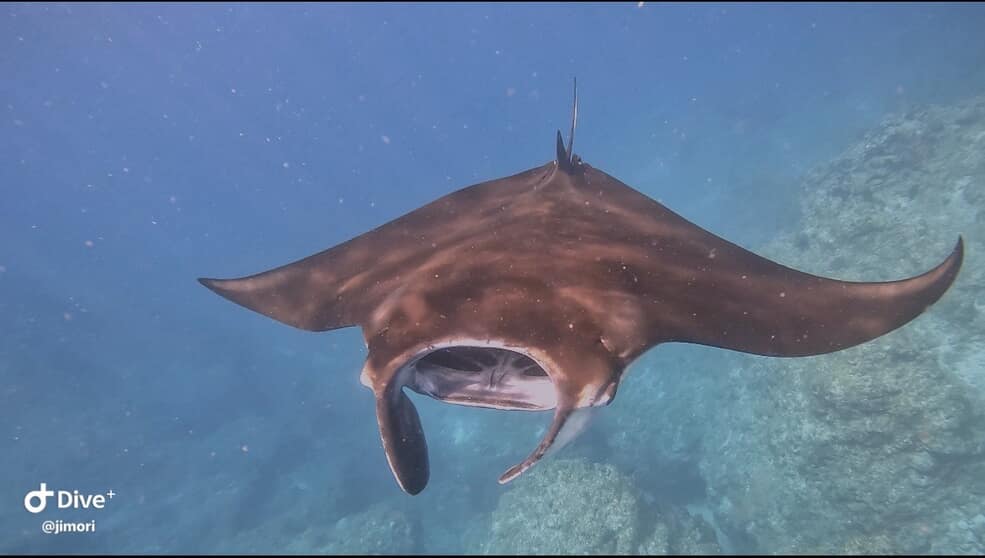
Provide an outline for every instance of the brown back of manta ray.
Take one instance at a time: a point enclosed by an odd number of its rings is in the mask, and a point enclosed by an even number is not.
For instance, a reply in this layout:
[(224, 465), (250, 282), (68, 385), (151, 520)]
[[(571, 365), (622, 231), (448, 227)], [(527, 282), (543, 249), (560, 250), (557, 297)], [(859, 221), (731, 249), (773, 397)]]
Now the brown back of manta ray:
[(892, 282), (850, 282), (813, 276), (762, 258), (699, 227), (604, 172), (583, 163), (557, 135), (557, 160), (515, 175), (466, 187), (357, 237), (297, 262), (237, 280), (199, 279), (204, 285), (231, 301), (289, 325), (314, 332), (359, 325), (369, 348), (360, 380), (375, 393), (378, 422), (386, 458), (401, 488), (412, 495), (422, 491), (429, 479), (428, 452), (419, 417), (403, 386), (449, 403), (501, 409), (554, 410), (553, 423), (534, 452), (499, 478), (505, 484), (538, 461), (552, 447), (561, 447), (582, 429), (588, 409), (611, 403), (626, 366), (657, 343), (695, 343), (761, 355), (790, 357), (825, 354), (866, 342), (906, 324), (939, 299), (955, 279), (964, 257), (961, 238), (946, 260), (922, 275)]

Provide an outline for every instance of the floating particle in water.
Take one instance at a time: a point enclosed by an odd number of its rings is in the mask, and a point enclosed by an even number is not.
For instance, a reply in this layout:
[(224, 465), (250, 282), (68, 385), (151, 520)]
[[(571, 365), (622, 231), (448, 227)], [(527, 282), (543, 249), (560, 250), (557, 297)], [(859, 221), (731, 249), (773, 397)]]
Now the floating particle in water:
[(94, 246), (94, 242), (91, 240), (86, 240), (85, 239), (84, 244), (87, 248), (93, 248)]
[(385, 135), (383, 135), (382, 134), (381, 139), (384, 144), (390, 144), (390, 140), (389, 136)]

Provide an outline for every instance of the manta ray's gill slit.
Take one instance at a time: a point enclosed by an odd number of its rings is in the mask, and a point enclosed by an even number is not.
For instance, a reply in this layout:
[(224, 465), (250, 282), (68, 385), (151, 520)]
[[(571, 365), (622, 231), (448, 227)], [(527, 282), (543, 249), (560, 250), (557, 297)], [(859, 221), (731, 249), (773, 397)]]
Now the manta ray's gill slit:
[(430, 353), (421, 359), (417, 366), (437, 365), (444, 368), (470, 372), (479, 372), (493, 363), (484, 358), (478, 351), (472, 351), (470, 347), (466, 347), (459, 350), (453, 350), (450, 348), (439, 349)]
[(407, 376), (407, 386), (415, 391), (449, 403), (503, 409), (515, 409), (540, 410), (553, 408), (557, 397), (553, 382), (546, 371), (533, 359), (520, 351), (493, 346), (454, 345), (435, 349), (413, 360), (404, 367), (414, 372)]

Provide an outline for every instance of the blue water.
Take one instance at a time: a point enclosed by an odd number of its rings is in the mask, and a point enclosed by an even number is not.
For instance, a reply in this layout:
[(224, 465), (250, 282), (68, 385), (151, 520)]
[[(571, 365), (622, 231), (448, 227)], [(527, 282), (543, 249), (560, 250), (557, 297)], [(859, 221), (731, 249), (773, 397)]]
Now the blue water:
[[(380, 448), (371, 393), (357, 382), (366, 349), (357, 329), (314, 334), (294, 330), (220, 299), (194, 281), (198, 276), (239, 276), (286, 263), (351, 238), (455, 189), (543, 164), (554, 157), (554, 132), (569, 126), (572, 77), (578, 76), (580, 108), (575, 150), (585, 159), (718, 234), (752, 247), (797, 222), (798, 177), (838, 152), (889, 113), (926, 103), (946, 103), (985, 92), (985, 5), (836, 5), (624, 4), (524, 5), (7, 4), (0, 8), (0, 482), (0, 552), (218, 552), (264, 526), (287, 537), (385, 502), (421, 519), (416, 552), (456, 552), (467, 548), (463, 533), (472, 515), (492, 510), (503, 490), (494, 479), (533, 447), (547, 416), (448, 408), (430, 400), (419, 402), (431, 446), (432, 482), (421, 496), (400, 493)], [(25, 512), (22, 497), (43, 482), (50, 488), (117, 494), (102, 510)], [(45, 536), (42, 519), (97, 520), (95, 534)], [(439, 422), (484, 423), (479, 435), (453, 446)], [(253, 550), (285, 551), (277, 537), (257, 537)], [(592, 453), (593, 436), (571, 450)], [(498, 446), (512, 448), (504, 457), (483, 454)]]

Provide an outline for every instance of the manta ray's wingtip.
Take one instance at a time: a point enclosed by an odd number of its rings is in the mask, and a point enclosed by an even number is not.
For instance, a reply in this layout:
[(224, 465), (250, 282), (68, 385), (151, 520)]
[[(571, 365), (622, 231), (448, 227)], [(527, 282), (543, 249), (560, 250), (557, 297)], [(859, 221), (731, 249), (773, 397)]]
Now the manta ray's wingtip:
[(226, 295), (223, 291), (221, 284), (225, 281), (221, 279), (213, 278), (200, 277), (196, 280), (202, 285), (215, 293), (225, 297)]
[(964, 254), (964, 243), (963, 236), (959, 234), (958, 239), (948, 259), (951, 261), (951, 265), (953, 276), (955, 279), (963, 264)]
[(963, 236), (959, 234), (957, 242), (948, 257), (936, 268), (942, 270), (945, 277), (944, 281), (946, 284), (943, 290), (947, 290), (955, 280), (963, 264), (964, 254), (964, 243)]

